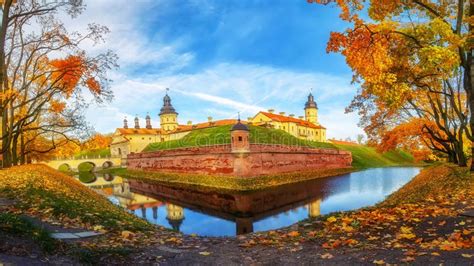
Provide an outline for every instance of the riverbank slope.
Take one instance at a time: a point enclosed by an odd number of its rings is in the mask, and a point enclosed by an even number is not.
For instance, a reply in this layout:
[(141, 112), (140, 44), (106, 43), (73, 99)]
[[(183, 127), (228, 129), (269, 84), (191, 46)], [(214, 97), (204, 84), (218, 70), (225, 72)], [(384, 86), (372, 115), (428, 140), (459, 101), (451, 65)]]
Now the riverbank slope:
[[(435, 264), (443, 263), (456, 264), (468, 264), (474, 256), (472, 251), (474, 239), (474, 218), (467, 216), (469, 210), (474, 208), (474, 179), (467, 169), (443, 164), (426, 168), (414, 179), (377, 206), (356, 211), (336, 213), (307, 220), (284, 229), (246, 235), (235, 238), (214, 238), (182, 235), (170, 232), (160, 229), (150, 231), (148, 235), (140, 233), (143, 221), (136, 221), (137, 225), (129, 224), (128, 213), (115, 211), (115, 206), (105, 203), (106, 199), (85, 188), (80, 188), (72, 177), (61, 175), (52, 169), (32, 167), (22, 167), (9, 170), (12, 175), (0, 173), (2, 195), (19, 200), (20, 203), (7, 211), (16, 214), (36, 214), (41, 217), (69, 225), (70, 213), (76, 213), (80, 220), (88, 214), (78, 212), (95, 207), (89, 205), (96, 201), (103, 206), (93, 210), (103, 215), (94, 214), (97, 219), (103, 219), (105, 208), (120, 216), (115, 218), (124, 223), (123, 227), (106, 227), (113, 231), (131, 229), (117, 236), (112, 234), (82, 242), (78, 246), (95, 252), (93, 256), (88, 253), (87, 261), (96, 263), (104, 259), (109, 263), (146, 263), (177, 264), (187, 263), (224, 264), (230, 265), (244, 263), (286, 264), (290, 263), (325, 264), (352, 264), (356, 263), (369, 264), (401, 264), (409, 262)], [(61, 208), (62, 204), (54, 204), (48, 194), (53, 192), (55, 202), (75, 200), (77, 209)], [(9, 238), (3, 238), (0, 260), (9, 251), (5, 249)], [(79, 192), (64, 193), (64, 184)], [(31, 186), (44, 193), (35, 192), (33, 197), (23, 194), (32, 192)], [(69, 254), (65, 249), (61, 249), (52, 256), (62, 256), (62, 252)], [(31, 201), (32, 197), (38, 202), (47, 202), (44, 206)], [(77, 243), (67, 245), (69, 250), (72, 245), (77, 250)], [(6, 180), (7, 176), (13, 176), (15, 181)], [(81, 199), (86, 196), (94, 200)], [(57, 183), (56, 178), (63, 180)], [(11, 188), (15, 192), (8, 192)]]

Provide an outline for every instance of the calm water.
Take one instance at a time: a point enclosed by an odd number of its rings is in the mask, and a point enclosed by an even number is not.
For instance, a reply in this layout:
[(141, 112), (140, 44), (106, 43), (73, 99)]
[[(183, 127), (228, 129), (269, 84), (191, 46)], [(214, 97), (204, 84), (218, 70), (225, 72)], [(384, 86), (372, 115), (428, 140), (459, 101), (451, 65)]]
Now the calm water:
[(315, 180), (252, 193), (234, 193), (230, 194), (207, 191), (176, 188), (133, 180), (124, 179), (118, 176), (95, 176), (91, 174), (83, 176), (79, 179), (83, 184), (104, 194), (112, 202), (123, 207), (132, 213), (155, 224), (181, 231), (186, 234), (195, 234), (207, 236), (234, 236), (238, 234), (276, 229), (290, 225), (307, 218), (338, 211), (351, 210), (372, 205), (380, 201), (412, 179), (421, 169), (410, 167), (393, 167), (372, 169), (340, 176)]

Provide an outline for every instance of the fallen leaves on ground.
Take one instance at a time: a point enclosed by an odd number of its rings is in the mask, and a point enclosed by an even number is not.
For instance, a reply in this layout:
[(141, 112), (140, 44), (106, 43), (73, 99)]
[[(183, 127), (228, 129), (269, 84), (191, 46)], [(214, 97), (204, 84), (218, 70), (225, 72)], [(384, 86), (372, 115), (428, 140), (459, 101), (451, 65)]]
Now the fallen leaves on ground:
[[(439, 194), (423, 192), (425, 198), (421, 200), (414, 196), (408, 197), (406, 202), (401, 201), (393, 206), (385, 204), (352, 212), (339, 213), (306, 221), (300, 223), (295, 231), (295, 226), (291, 227), (291, 231), (283, 230), (272, 231), (268, 233), (258, 233), (245, 240), (241, 247), (252, 247), (258, 245), (273, 245), (281, 248), (292, 245), (303, 245), (307, 243), (308, 248), (315, 244), (327, 250), (332, 250), (344, 248), (366, 249), (375, 248), (407, 250), (398, 261), (406, 263), (416, 261), (416, 257), (425, 255), (440, 256), (444, 252), (471, 250), (474, 246), (474, 219), (461, 217), (460, 213), (465, 209), (474, 208), (474, 180), (471, 175), (458, 177), (464, 184)], [(452, 179), (452, 173), (466, 172), (446, 166), (438, 166), (431, 169), (436, 175), (440, 173)], [(406, 190), (413, 191), (411, 188), (420, 182), (416, 178), (412, 181), (415, 185), (408, 183)], [(383, 259), (374, 260), (374, 264), (386, 264)], [(469, 258), (473, 255), (464, 252), (461, 257)], [(429, 173), (422, 173), (421, 178), (430, 178)], [(443, 178), (439, 177), (438, 182), (445, 182)], [(401, 194), (405, 192), (403, 187)], [(414, 197), (418, 199), (413, 202)]]

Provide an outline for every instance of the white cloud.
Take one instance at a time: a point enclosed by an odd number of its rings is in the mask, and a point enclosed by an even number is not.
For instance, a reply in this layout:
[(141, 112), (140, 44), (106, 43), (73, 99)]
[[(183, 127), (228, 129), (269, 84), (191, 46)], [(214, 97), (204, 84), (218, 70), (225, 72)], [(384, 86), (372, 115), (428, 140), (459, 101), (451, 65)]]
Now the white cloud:
[(144, 125), (143, 118), (148, 111), (153, 119), (153, 126), (158, 124), (158, 114), (166, 88), (171, 88), (170, 93), (174, 106), (180, 114), (179, 119), (181, 123), (191, 120), (195, 122), (205, 121), (209, 115), (217, 119), (236, 117), (237, 112), (241, 112), (243, 118), (254, 115), (258, 111), (274, 108), (278, 111), (303, 115), (304, 102), (311, 86), (319, 107), (320, 121), (327, 129), (328, 137), (344, 138), (349, 137), (353, 138), (362, 131), (357, 125), (358, 118), (356, 114), (345, 114), (344, 109), (350, 102), (355, 92), (355, 88), (350, 85), (350, 77), (339, 77), (318, 73), (301, 73), (288, 70), (256, 65), (222, 63), (192, 74), (181, 74), (142, 78), (130, 79), (124, 76), (114, 82), (113, 88), (116, 100), (104, 109), (98, 108), (87, 115), (89, 119), (99, 131), (110, 132), (116, 127), (121, 126), (124, 115), (133, 118), (137, 113)]
[[(327, 129), (328, 137), (345, 138), (349, 136), (353, 137), (362, 131), (357, 126), (357, 114), (344, 114), (344, 109), (349, 103), (355, 93), (355, 88), (350, 85), (351, 77), (330, 75), (321, 73), (294, 71), (262, 65), (228, 62), (221, 63), (190, 73), (179, 72), (181, 69), (194, 63), (195, 57), (193, 53), (184, 49), (186, 45), (185, 38), (166, 43), (155, 30), (152, 35), (146, 33), (152, 23), (147, 23), (144, 10), (155, 16), (160, 16), (160, 11), (165, 9), (169, 2), (158, 0), (141, 0), (132, 2), (125, 0), (104, 0), (96, 1), (88, 0), (86, 12), (76, 19), (63, 18), (69, 31), (83, 31), (91, 21), (109, 27), (111, 31), (104, 44), (93, 46), (89, 42), (83, 47), (93, 54), (108, 49), (114, 50), (120, 57), (121, 70), (111, 73), (110, 77), (114, 80), (112, 87), (116, 99), (111, 103), (101, 106), (91, 106), (85, 115), (98, 132), (111, 132), (122, 124), (122, 120), (126, 115), (129, 119), (129, 126), (133, 125), (133, 117), (138, 114), (143, 127), (145, 114), (149, 111), (154, 126), (158, 125), (158, 114), (166, 87), (170, 88), (174, 106), (180, 114), (179, 119), (182, 124), (191, 119), (194, 122), (206, 121), (208, 115), (218, 119), (234, 117), (241, 111), (243, 119), (259, 111), (271, 108), (302, 116), (304, 103), (311, 87), (319, 106), (320, 121)], [(136, 72), (132, 75), (127, 76), (127, 70), (146, 66), (161, 74), (153, 76)], [(195, 0), (196, 4), (205, 12), (214, 12), (213, 6), (204, 0)], [(250, 34), (251, 32), (240, 31), (241, 34)]]
[(119, 57), (119, 65), (124, 69), (147, 65), (151, 65), (162, 68), (166, 71), (176, 71), (190, 64), (194, 59), (193, 53), (179, 51), (182, 44), (180, 40), (170, 43), (164, 43), (160, 40), (160, 36), (150, 36), (146, 34), (149, 26), (143, 13), (154, 9), (153, 16), (160, 16), (160, 11), (167, 5), (166, 1), (150, 0), (145, 1), (143, 0), (130, 2), (126, 0), (101, 0), (99, 1), (86, 1), (87, 7), (85, 11), (76, 18), (71, 18), (65, 14), (61, 16), (68, 31), (86, 32), (88, 24), (93, 23), (109, 27), (110, 33), (105, 37), (105, 42), (95, 45), (91, 42), (84, 42), (81, 47), (92, 53), (97, 53), (109, 49), (114, 51)]

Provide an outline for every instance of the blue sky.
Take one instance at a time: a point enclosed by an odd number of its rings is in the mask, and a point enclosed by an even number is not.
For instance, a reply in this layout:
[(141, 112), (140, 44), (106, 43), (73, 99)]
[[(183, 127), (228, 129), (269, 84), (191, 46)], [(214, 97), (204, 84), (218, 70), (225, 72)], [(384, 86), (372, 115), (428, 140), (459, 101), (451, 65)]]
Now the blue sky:
[(170, 0), (166, 1), (150, 0), (127, 1), (123, 0), (86, 0), (87, 10), (77, 19), (66, 19), (66, 25), (73, 30), (81, 30), (87, 23), (94, 22), (108, 26), (111, 31), (103, 45), (84, 47), (92, 53), (112, 48), (118, 55), (121, 68), (109, 74), (113, 81), (114, 101), (100, 106), (94, 105), (89, 108), (86, 116), (98, 132), (111, 132), (122, 124), (125, 115), (131, 120), (136, 114), (143, 119), (149, 111), (154, 125), (158, 125), (158, 114), (166, 88), (169, 86), (173, 104), (179, 113), (180, 123), (206, 121), (208, 116), (218, 119), (236, 117), (239, 111), (243, 117), (253, 116), (257, 111), (271, 108), (302, 116), (304, 103), (311, 87), (319, 106), (320, 122), (328, 128), (327, 136), (339, 138), (353, 137), (362, 131), (357, 126), (357, 114), (344, 114), (344, 109), (350, 102), (357, 89), (350, 84), (352, 75), (341, 54), (326, 54), (326, 45), (330, 32), (343, 30), (348, 26), (338, 18), (338, 8), (309, 4), (304, 0), (234, 0)]

